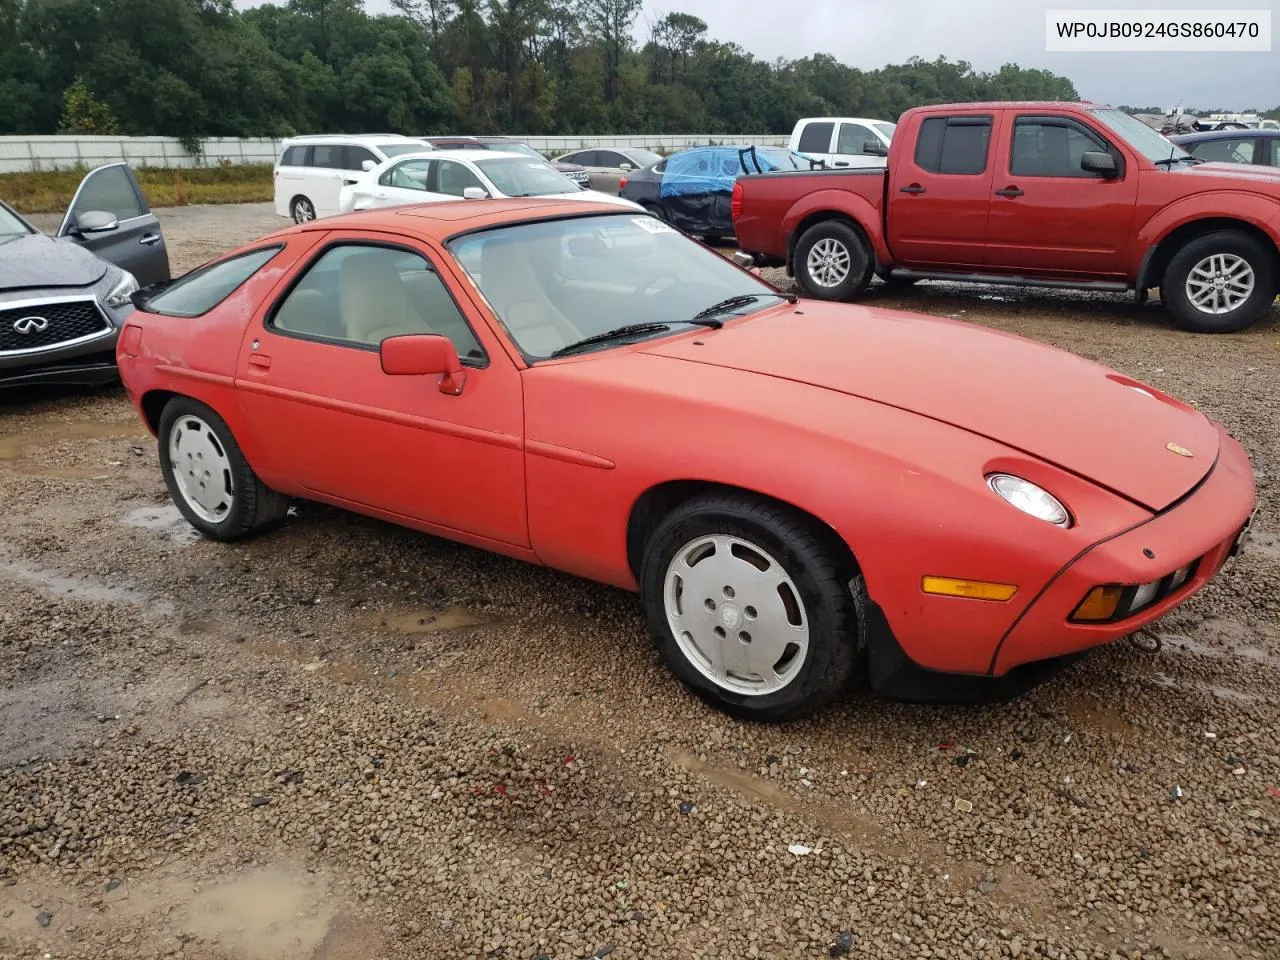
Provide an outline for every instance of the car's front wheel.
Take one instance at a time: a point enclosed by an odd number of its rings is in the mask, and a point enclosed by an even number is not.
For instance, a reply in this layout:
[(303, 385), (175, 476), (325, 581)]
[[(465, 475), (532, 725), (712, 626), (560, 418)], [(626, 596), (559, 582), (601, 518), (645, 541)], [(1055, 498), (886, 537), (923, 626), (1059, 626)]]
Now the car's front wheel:
[(1199, 236), (1185, 244), (1170, 260), (1161, 285), (1161, 297), (1179, 327), (1192, 332), (1217, 333), (1238, 331), (1257, 321), (1272, 306), (1280, 280), (1277, 276), (1275, 252), (1253, 237), (1238, 231), (1220, 230)]
[(780, 722), (809, 714), (828, 703), (846, 689), (855, 671), (857, 623), (848, 570), (844, 570), (804, 517), (766, 499), (732, 492), (701, 495), (677, 507), (660, 522), (650, 537), (641, 572), (641, 595), (649, 630), (670, 670), (696, 694), (724, 711), (748, 719)]
[(201, 533), (214, 540), (232, 541), (266, 528), (283, 519), (288, 510), (288, 499), (262, 483), (248, 464), (225, 421), (208, 406), (190, 398), (180, 397), (170, 401), (163, 410), (158, 429), (160, 466), (168, 491), (181, 513)]

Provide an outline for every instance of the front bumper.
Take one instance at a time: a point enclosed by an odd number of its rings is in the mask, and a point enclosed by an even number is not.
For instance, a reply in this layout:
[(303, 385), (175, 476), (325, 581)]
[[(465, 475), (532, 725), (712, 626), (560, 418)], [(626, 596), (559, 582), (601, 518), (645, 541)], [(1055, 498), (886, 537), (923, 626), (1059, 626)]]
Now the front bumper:
[[(1180, 606), (1209, 582), (1236, 551), (1250, 521), (1255, 506), (1255, 484), (1247, 453), (1221, 426), (1218, 461), (1202, 483), (1175, 506), (1132, 529), (1091, 545), (1052, 578), (1022, 613), (993, 644), (988, 673), (960, 675), (929, 670), (928, 665), (915, 663), (903, 652), (883, 614), (874, 611), (867, 624), (872, 687), (884, 695), (908, 700), (965, 700), (1007, 696), (1032, 687), (1090, 650), (1130, 635)], [(1133, 614), (1111, 623), (1071, 623), (1071, 615), (1093, 587), (1104, 585), (1138, 585), (1164, 578), (1190, 563), (1196, 567), (1185, 583)], [(955, 600), (966, 605), (985, 601)]]
[[(132, 305), (120, 311), (106, 307), (99, 301), (94, 301), (101, 318), (102, 329), (32, 349), (0, 350), (0, 388), (41, 384), (95, 385), (112, 382), (117, 376), (115, 354), (116, 346), (124, 320), (133, 309)], [(60, 294), (49, 298), (48, 303), (90, 302), (90, 296)], [(42, 301), (34, 298), (21, 301), (23, 311), (39, 315)], [(0, 306), (12, 312), (15, 301), (0, 301)]]

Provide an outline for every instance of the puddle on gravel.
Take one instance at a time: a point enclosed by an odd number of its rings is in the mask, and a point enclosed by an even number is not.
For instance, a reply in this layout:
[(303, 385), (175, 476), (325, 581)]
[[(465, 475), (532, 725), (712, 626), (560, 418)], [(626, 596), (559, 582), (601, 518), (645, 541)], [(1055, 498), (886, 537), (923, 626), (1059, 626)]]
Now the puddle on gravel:
[(163, 539), (178, 545), (189, 545), (202, 539), (200, 533), (188, 522), (174, 504), (148, 504), (136, 506), (120, 520), (124, 525), (157, 534)]
[(362, 618), (356, 623), (364, 629), (384, 630), (407, 634), (423, 634), (456, 630), (468, 627), (485, 625), (487, 621), (474, 615), (460, 607), (450, 607), (442, 611), (436, 611), (427, 609), (398, 614), (378, 614)]
[(268, 868), (224, 881), (200, 890), (172, 916), (180, 929), (217, 943), (224, 949), (249, 960), (302, 960), (315, 954), (325, 939), (335, 912), (323, 882), (312, 877), (295, 875), (278, 868)]
[(152, 603), (146, 594), (127, 587), (103, 583), (83, 578), (68, 575), (46, 568), (38, 567), (5, 554), (3, 544), (0, 544), (0, 577), (36, 588), (48, 594), (75, 599), (131, 605), (149, 605), (155, 612), (165, 615), (172, 614), (172, 606), (164, 601)]

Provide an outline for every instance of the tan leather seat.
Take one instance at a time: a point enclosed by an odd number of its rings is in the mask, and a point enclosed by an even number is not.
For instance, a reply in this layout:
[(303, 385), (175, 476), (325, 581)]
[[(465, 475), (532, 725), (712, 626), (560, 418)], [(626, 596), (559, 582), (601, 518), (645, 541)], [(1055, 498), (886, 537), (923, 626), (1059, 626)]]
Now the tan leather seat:
[(339, 281), (339, 308), (343, 337), (356, 342), (379, 344), (385, 338), (396, 335), (432, 332), (425, 319), (413, 304), (395, 262), (402, 254), (389, 251), (375, 250), (348, 255), (341, 263)]
[(297, 289), (290, 294), (277, 312), (272, 322), (278, 328), (289, 331), (332, 336), (336, 332), (329, 328), (332, 316), (332, 306), (321, 291), (312, 289)]
[(583, 338), (584, 334), (549, 300), (539, 284), (527, 254), (518, 243), (490, 238), (483, 244), (481, 262), (482, 291), (494, 310), (520, 346), (528, 353), (545, 357), (560, 347)]

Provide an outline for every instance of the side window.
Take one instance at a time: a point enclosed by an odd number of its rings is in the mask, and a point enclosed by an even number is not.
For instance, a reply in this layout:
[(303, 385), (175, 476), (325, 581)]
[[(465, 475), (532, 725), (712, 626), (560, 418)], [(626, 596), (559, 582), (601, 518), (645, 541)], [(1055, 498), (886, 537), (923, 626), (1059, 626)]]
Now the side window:
[(1276, 138), (1271, 138), (1263, 143), (1269, 142), (1270, 146), (1270, 154), (1269, 165), (1276, 166), (1280, 166), (1280, 137)]
[(562, 159), (562, 162), (576, 164), (584, 166), (596, 166), (600, 165), (598, 161), (599, 151), (583, 150)]
[(148, 210), (139, 198), (132, 178), (127, 168), (121, 165), (109, 167), (89, 174), (84, 181), (78, 196), (73, 200), (76, 215), (89, 211), (102, 211), (111, 213), (120, 221), (143, 216)]
[(959, 175), (976, 175), (985, 172), (991, 135), (992, 120), (991, 116), (963, 116), (959, 117), (930, 117), (923, 121), (918, 136), (914, 160), (917, 166), (932, 173)]
[(597, 151), (594, 163), (591, 165), (615, 169), (626, 163), (630, 164), (634, 166), (633, 162), (623, 155), (613, 151)]
[(379, 158), (371, 151), (363, 147), (349, 144), (346, 148), (346, 169), (360, 171), (362, 167), (363, 162), (367, 160), (373, 161), (375, 165), (379, 163)]
[(344, 149), (343, 145), (323, 144), (316, 144), (312, 146), (312, 154), (310, 166), (333, 169), (343, 169), (343, 157)]
[(280, 166), (304, 166), (307, 147), (299, 145), (294, 145), (285, 150), (280, 161)]
[(275, 256), (281, 250), (282, 246), (273, 246), (244, 253), (195, 270), (183, 277), (179, 278), (163, 290), (146, 301), (146, 312), (177, 317), (197, 317), (209, 311), (222, 302)]
[(1255, 151), (1253, 139), (1239, 138), (1206, 141), (1198, 145), (1194, 155), (1198, 158), (1211, 162), (1223, 162), (1253, 164)]
[(1097, 175), (1081, 169), (1081, 158), (1085, 152), (1108, 152), (1108, 145), (1075, 123), (1050, 119), (1030, 119), (1018, 118), (1015, 123), (1009, 170), (1015, 176), (1093, 178)]
[(379, 183), (384, 186), (423, 191), (428, 191), (429, 176), (431, 165), (436, 161), (418, 159), (403, 161), (383, 172), (379, 179)]
[(816, 153), (825, 154), (830, 152), (831, 142), (835, 124), (829, 122), (808, 123), (802, 132), (796, 151), (803, 153)]
[(485, 190), (484, 184), (477, 175), (464, 165), (455, 161), (440, 160), (438, 171), (438, 192), (444, 194), (460, 197), (464, 196), (464, 190), (469, 187), (478, 187)]
[(486, 359), (484, 351), (438, 274), (422, 255), (402, 248), (359, 243), (346, 243), (329, 248), (311, 264), (270, 315), (269, 326), (294, 335), (344, 342), (358, 347), (376, 347), (387, 337), (411, 334), (440, 334), (452, 340), (460, 358), (475, 361)]
[(864, 145), (867, 140), (872, 140), (879, 142), (877, 137), (863, 125), (845, 123), (840, 125), (837, 146), (835, 152), (839, 154), (856, 155), (864, 155)]

